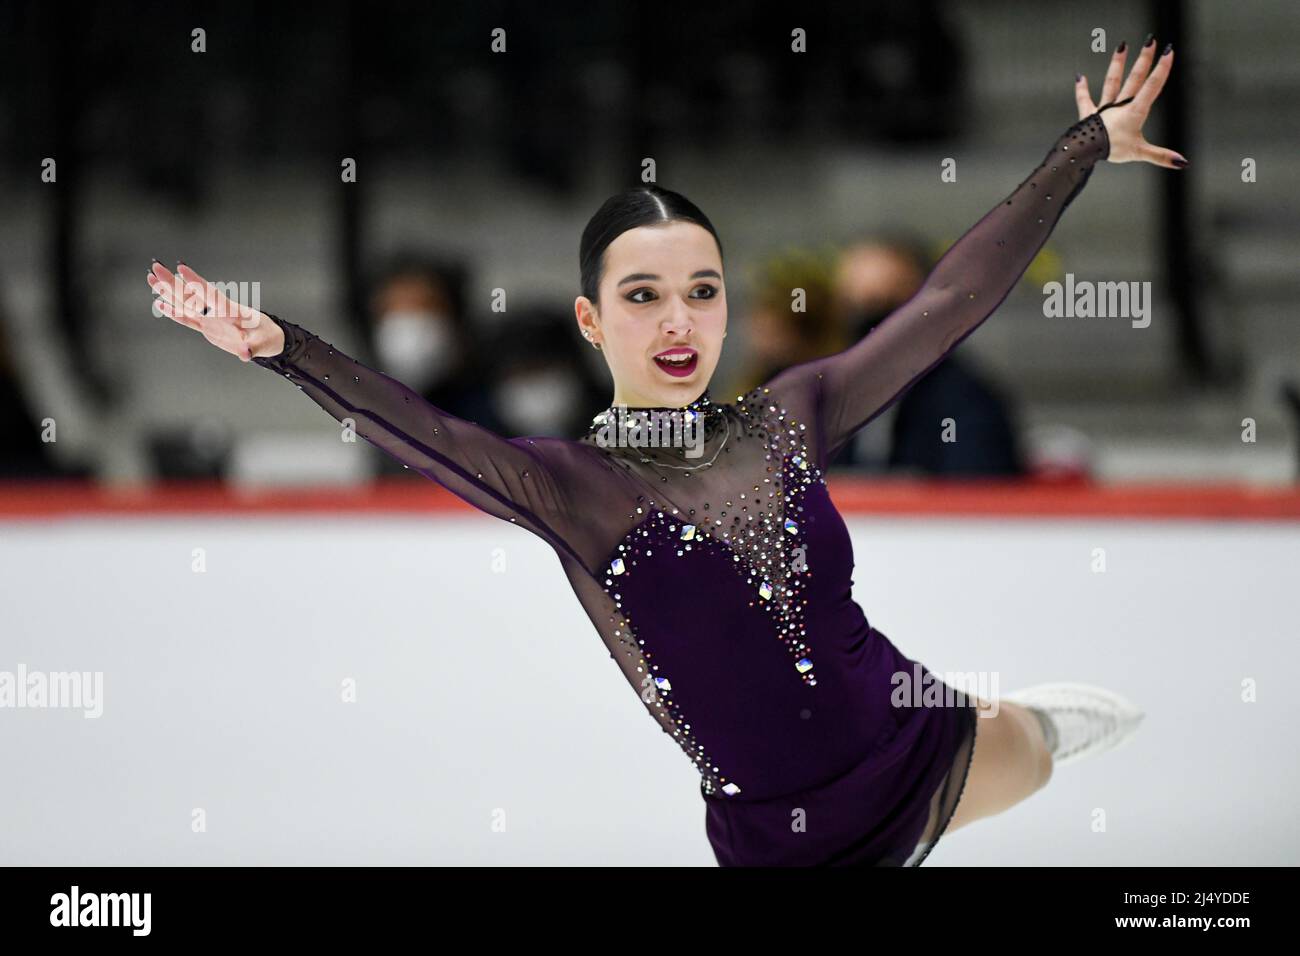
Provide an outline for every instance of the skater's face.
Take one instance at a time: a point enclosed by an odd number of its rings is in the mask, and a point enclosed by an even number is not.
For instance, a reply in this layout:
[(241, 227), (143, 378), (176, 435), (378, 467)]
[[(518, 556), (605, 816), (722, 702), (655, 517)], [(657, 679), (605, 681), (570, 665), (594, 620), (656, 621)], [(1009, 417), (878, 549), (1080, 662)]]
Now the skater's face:
[[(598, 304), (582, 296), (574, 302), (580, 329), (600, 345), (615, 382), (614, 403), (636, 407), (681, 407), (697, 399), (707, 387), (720, 356), (728, 318), (721, 258), (717, 242), (707, 230), (694, 223), (675, 221), (631, 228), (613, 240), (604, 253)], [(687, 359), (686, 364), (667, 364), (673, 356)]]

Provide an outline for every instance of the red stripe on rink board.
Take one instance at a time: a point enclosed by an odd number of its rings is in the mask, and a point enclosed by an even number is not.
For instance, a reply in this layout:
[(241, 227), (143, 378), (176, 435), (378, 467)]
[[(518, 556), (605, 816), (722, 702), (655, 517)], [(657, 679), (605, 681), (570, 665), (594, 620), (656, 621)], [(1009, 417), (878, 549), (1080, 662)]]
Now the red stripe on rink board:
[[(1140, 484), (1108, 485), (1084, 482), (879, 480), (833, 474), (827, 479), (832, 499), (844, 515), (870, 515), (997, 517), (1300, 520), (1300, 488), (1244, 485)], [(0, 519), (38, 519), (86, 515), (151, 516), (194, 514), (258, 515), (403, 513), (430, 514), (478, 511), (430, 480), (386, 479), (361, 487), (314, 486), (257, 490), (235, 488), (218, 482), (170, 482), (116, 489), (78, 481), (0, 483)]]

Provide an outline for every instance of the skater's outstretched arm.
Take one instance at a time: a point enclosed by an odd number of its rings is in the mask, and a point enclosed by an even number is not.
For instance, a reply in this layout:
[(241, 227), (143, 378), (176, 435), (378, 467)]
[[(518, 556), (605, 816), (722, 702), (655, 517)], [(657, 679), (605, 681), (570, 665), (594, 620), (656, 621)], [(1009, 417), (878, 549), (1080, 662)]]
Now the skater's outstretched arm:
[(472, 422), (449, 415), (395, 379), (367, 367), (300, 326), (233, 301), (183, 263), (175, 276), (156, 261), (148, 278), (160, 312), (199, 332), (219, 348), (282, 374), (340, 422), (351, 420), (356, 434), (483, 511), (529, 529), (558, 548), (572, 552), (565, 536), (577, 512), (572, 492), (579, 484), (567, 471), (580, 467), (581, 446), (555, 439), (506, 438)]
[(1093, 105), (1084, 76), (1076, 80), (1075, 94), (1080, 120), (1058, 139), (1034, 171), (946, 252), (917, 293), (846, 350), (784, 370), (767, 385), (771, 392), (815, 423), (823, 461), (830, 461), (855, 432), (887, 408), (981, 324), (1006, 297), (1048, 237), (1064, 210), (1087, 183), (1095, 163), (1108, 159), (1113, 162), (1145, 161), (1176, 169), (1187, 163), (1178, 153), (1149, 144), (1141, 136), (1142, 125), (1171, 68), (1173, 55), (1170, 49), (1157, 58), (1154, 40), (1141, 52), (1121, 90), (1125, 53), (1115, 53), (1104, 85), (1101, 111)]

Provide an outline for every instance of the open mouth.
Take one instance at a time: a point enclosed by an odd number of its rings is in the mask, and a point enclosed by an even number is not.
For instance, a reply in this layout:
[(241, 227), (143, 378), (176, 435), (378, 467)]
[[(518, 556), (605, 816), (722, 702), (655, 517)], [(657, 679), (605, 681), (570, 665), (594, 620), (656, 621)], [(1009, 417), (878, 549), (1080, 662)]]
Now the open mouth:
[(692, 374), (698, 364), (698, 353), (690, 349), (673, 349), (655, 356), (655, 362), (664, 372), (675, 377), (684, 377)]

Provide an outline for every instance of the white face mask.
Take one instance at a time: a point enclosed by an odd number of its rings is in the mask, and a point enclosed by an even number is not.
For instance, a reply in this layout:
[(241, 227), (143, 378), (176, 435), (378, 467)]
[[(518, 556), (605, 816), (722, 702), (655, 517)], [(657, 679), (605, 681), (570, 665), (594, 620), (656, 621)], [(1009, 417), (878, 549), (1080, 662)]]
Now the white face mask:
[(401, 310), (386, 313), (379, 323), (376, 333), (376, 351), (384, 371), (415, 391), (421, 391), (440, 380), (450, 369), (455, 359), (453, 351), (454, 338), (450, 320), (442, 314), (426, 310)]
[(579, 389), (571, 374), (558, 370), (515, 374), (497, 386), (494, 392), (494, 400), (499, 414), (508, 425), (524, 434), (535, 435), (558, 435), (571, 423), (575, 407), (580, 397)]

